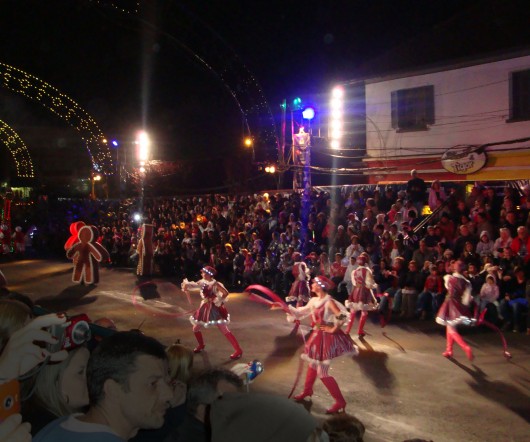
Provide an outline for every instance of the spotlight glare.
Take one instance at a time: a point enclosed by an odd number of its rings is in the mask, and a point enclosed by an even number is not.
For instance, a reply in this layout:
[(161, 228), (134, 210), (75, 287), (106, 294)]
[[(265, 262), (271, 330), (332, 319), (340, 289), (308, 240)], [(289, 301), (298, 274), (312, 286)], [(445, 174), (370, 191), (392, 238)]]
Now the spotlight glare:
[(338, 149), (340, 148), (340, 144), (338, 140), (335, 140), (331, 141), (330, 145), (332, 149)]
[(332, 138), (334, 139), (338, 139), (342, 138), (342, 131), (338, 130), (334, 130), (332, 133)]
[(344, 91), (342, 87), (338, 86), (332, 90), (332, 96), (336, 98), (340, 98), (344, 95)]

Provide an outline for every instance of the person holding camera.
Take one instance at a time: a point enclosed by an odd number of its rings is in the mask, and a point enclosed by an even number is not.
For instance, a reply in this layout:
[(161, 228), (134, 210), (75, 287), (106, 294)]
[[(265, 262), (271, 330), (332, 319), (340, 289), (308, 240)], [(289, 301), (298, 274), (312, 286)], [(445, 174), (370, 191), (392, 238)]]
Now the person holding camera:
[[(0, 345), (0, 397), (3, 405), (9, 405), (2, 407), (0, 419), (0, 442), (19, 442), (31, 440), (31, 424), (27, 422), (22, 422), (22, 417), (20, 413), (20, 388), (19, 379), (45, 361), (62, 361), (67, 355), (64, 350), (53, 353), (37, 344), (43, 342), (49, 344), (55, 344), (58, 340), (46, 329), (54, 325), (64, 324), (66, 320), (66, 315), (49, 314), (36, 318), (14, 331), (3, 327), (2, 332), (7, 331), (6, 336), (2, 333)], [(4, 311), (0, 309), (0, 323), (5, 326), (8, 319), (4, 315)], [(3, 302), (21, 304), (16, 301), (4, 300)]]
[(41, 429), (56, 418), (83, 411), (89, 403), (86, 374), (86, 366), (91, 352), (83, 345), (68, 351), (68, 358), (59, 363), (51, 364), (45, 364), (36, 375), (34, 386), (34, 393), (24, 405), (22, 413), (25, 420), (31, 423), (33, 435), (37, 434)]
[(164, 422), (164, 417), (173, 397), (173, 392), (168, 382), (168, 363), (164, 346), (155, 339), (134, 331), (116, 333), (103, 339), (90, 355), (87, 368), (87, 380), (89, 400), (89, 407), (86, 413), (81, 415), (73, 414), (55, 420), (42, 429), (34, 438), (34, 442), (88, 441), (107, 442), (124, 442), (135, 436), (139, 429), (160, 428)]
[(242, 356), (243, 352), (236, 338), (230, 331), (227, 326), (230, 321), (230, 316), (227, 309), (224, 305), (229, 293), (222, 283), (218, 282), (214, 278), (216, 271), (212, 266), (204, 266), (201, 271), (202, 279), (196, 282), (191, 282), (186, 279), (182, 282), (181, 288), (184, 292), (189, 289), (200, 288), (200, 293), (202, 300), (200, 306), (190, 318), (193, 327), (193, 331), (199, 345), (193, 349), (195, 353), (201, 352), (205, 347), (203, 337), (201, 331), (201, 327), (217, 326), (234, 348), (234, 353), (230, 354), (230, 359), (238, 359)]
[(354, 356), (358, 354), (358, 350), (350, 336), (340, 329), (348, 317), (348, 313), (341, 304), (336, 301), (328, 294), (334, 287), (334, 283), (323, 275), (313, 278), (311, 289), (315, 294), (304, 307), (297, 307), (289, 306), (290, 314), (287, 319), (293, 321), (311, 315), (312, 323), (314, 324), (312, 333), (306, 343), (304, 351), (301, 357), (309, 363), (306, 375), (303, 392), (293, 397), (297, 402), (313, 395), (313, 385), (318, 375), (335, 401), (334, 405), (325, 412), (329, 414), (333, 414), (345, 409), (346, 402), (334, 377), (329, 375), (329, 368), (332, 359), (344, 355)]

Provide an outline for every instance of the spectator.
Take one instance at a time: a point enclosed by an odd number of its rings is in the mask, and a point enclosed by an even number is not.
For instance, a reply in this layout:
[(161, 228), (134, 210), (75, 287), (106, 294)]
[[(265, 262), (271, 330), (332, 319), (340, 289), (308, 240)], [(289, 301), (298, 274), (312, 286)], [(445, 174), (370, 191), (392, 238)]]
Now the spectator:
[(433, 264), (429, 266), (430, 275), (426, 278), (423, 290), (418, 297), (418, 308), (420, 315), (420, 319), (424, 320), (433, 315), (433, 313), (437, 312), (443, 301), (443, 278), (438, 274), (438, 270), (436, 265)]
[(185, 403), (187, 388), (187, 384), (191, 377), (191, 372), (193, 364), (193, 351), (178, 343), (170, 345), (166, 350), (168, 358), (170, 384), (173, 390), (173, 396), (171, 400), (171, 406), (166, 413), (163, 427), (156, 429), (140, 430), (138, 433), (131, 441), (136, 442), (167, 441), (178, 427), (184, 421), (186, 414), (186, 407)]
[[(304, 442), (310, 440), (318, 440), (310, 437), (319, 433), (317, 420), (301, 406), (292, 402), (285, 398), (271, 395), (257, 394), (228, 393), (212, 402), (210, 417), (212, 429), (212, 442), (246, 442), (250, 440), (257, 442), (266, 442), (270, 441), (283, 442)], [(267, 415), (267, 419), (262, 418)]]
[(328, 436), (330, 442), (362, 442), (365, 431), (365, 427), (363, 423), (354, 416), (344, 413), (343, 414), (335, 415), (328, 418), (322, 423), (322, 428)]
[(485, 281), (481, 288), (477, 301), (479, 312), (480, 313), (484, 312), (484, 317), (492, 323), (498, 323), (501, 315), (499, 301), (499, 288), (496, 282), (495, 275), (489, 274), (485, 277)]
[(441, 185), (439, 180), (434, 180), (431, 185), (428, 195), (428, 205), (433, 213), (437, 208), (441, 206), (447, 198), (447, 196), (444, 189)]
[(517, 235), (512, 241), (510, 246), (515, 255), (519, 256), (523, 260), (523, 264), (525, 268), (525, 273), (528, 274), (528, 270), (530, 266), (530, 236), (528, 230), (525, 226), (519, 226), (517, 229)]
[(511, 247), (512, 238), (510, 235), (510, 230), (502, 226), (499, 230), (499, 237), (494, 241), (493, 250), (493, 255), (495, 259), (498, 259), (500, 255), (502, 255), (504, 247)]
[(69, 351), (67, 359), (59, 363), (43, 365), (35, 379), (34, 393), (29, 402), (24, 404), (23, 411), (23, 416), (32, 426), (32, 435), (36, 434), (46, 425), (57, 418), (84, 411), (88, 403), (88, 394), (86, 372), (87, 364), (90, 353), (86, 347), (82, 346)]
[(200, 374), (191, 380), (188, 387), (187, 398), (187, 411), (186, 416), (181, 426), (176, 429), (173, 434), (172, 440), (176, 442), (206, 442), (211, 440), (211, 432), (209, 410), (213, 402), (220, 397), (227, 393), (233, 393), (242, 391), (243, 382), (236, 374), (229, 370), (223, 369), (210, 369)]
[(411, 172), (411, 179), (407, 183), (407, 188), (406, 190), (408, 197), (412, 202), (418, 213), (422, 213), (423, 206), (425, 201), (426, 193), (427, 188), (424, 180), (418, 176), (417, 172), (414, 168)]
[(168, 384), (168, 374), (167, 357), (163, 346), (156, 340), (136, 332), (118, 332), (103, 340), (93, 352), (88, 362), (87, 377), (89, 396), (89, 408), (85, 415), (72, 415), (55, 420), (38, 433), (34, 442), (70, 440), (94, 440), (100, 442), (120, 442), (131, 439), (139, 429), (158, 428), (163, 425), (165, 412), (170, 405), (172, 394), (171, 388)]
[(514, 270), (514, 277), (509, 283), (502, 287), (503, 291), (503, 299), (501, 302), (500, 307), (502, 315), (505, 321), (503, 328), (507, 330), (512, 329), (513, 332), (518, 332), (522, 330), (523, 326), (522, 318), (524, 313), (528, 313), (528, 300), (526, 299), (527, 279), (525, 276), (523, 268), (518, 266)]

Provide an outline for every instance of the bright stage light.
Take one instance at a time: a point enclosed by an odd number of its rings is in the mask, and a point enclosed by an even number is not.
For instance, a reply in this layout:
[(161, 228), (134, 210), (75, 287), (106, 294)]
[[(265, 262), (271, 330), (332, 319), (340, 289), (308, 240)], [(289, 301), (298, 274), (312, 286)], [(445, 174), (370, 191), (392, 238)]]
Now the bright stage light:
[(314, 108), (310, 107), (307, 107), (302, 111), (302, 115), (304, 119), (309, 120), (313, 119), (315, 116), (315, 112)]
[(141, 221), (142, 217), (139, 213), (135, 213), (133, 216), (134, 221), (138, 222)]
[(138, 134), (137, 138), (137, 142), (139, 146), (138, 155), (138, 159), (140, 162), (144, 162), (148, 160), (149, 156), (150, 140), (148, 134), (144, 131), (140, 131)]
[(340, 149), (341, 145), (341, 139), (343, 136), (343, 111), (344, 103), (343, 99), (344, 95), (344, 91), (342, 87), (338, 86), (332, 89), (330, 103), (330, 112), (329, 129), (330, 147), (333, 149)]
[(332, 90), (332, 96), (335, 98), (342, 98), (344, 94), (344, 91), (342, 87), (338, 86)]
[(117, 140), (113, 140), (112, 143), (113, 146), (116, 147), (119, 145)]

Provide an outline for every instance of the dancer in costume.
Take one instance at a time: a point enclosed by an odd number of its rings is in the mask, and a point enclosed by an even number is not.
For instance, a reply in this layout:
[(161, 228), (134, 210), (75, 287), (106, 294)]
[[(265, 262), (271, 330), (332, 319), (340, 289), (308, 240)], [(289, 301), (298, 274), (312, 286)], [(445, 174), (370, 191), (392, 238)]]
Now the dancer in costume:
[(358, 267), (353, 270), (351, 276), (353, 288), (348, 298), (344, 303), (350, 312), (350, 317), (346, 332), (348, 336), (355, 321), (355, 316), (357, 311), (361, 311), (361, 315), (358, 330), (358, 335), (360, 338), (365, 336), (364, 327), (369, 311), (373, 311), (378, 309), (378, 303), (373, 293), (373, 289), (377, 287), (371, 269), (367, 266), (368, 258), (367, 252), (362, 252), (357, 259)]
[(325, 412), (329, 414), (333, 414), (345, 409), (346, 402), (335, 379), (329, 375), (329, 368), (332, 359), (342, 355), (356, 356), (358, 351), (350, 336), (343, 332), (340, 327), (347, 319), (347, 312), (342, 305), (336, 301), (329, 295), (329, 291), (333, 289), (335, 285), (332, 281), (323, 276), (318, 276), (313, 279), (311, 287), (316, 296), (310, 299), (307, 305), (303, 307), (297, 307), (289, 306), (290, 315), (288, 315), (288, 320), (293, 320), (293, 317), (299, 320), (306, 316), (311, 315), (313, 326), (313, 331), (306, 343), (304, 352), (301, 357), (309, 363), (303, 392), (293, 398), (298, 401), (313, 395), (313, 385), (318, 375), (335, 401), (334, 405)]
[(301, 253), (295, 251), (292, 256), (294, 263), (292, 269), (292, 273), (295, 279), (289, 291), (289, 295), (285, 298), (287, 302), (296, 302), (296, 307), (301, 307), (309, 301), (310, 292), (309, 287), (310, 271), (306, 263), (302, 260)]
[(202, 279), (196, 282), (191, 282), (186, 279), (181, 283), (182, 290), (195, 289), (199, 288), (202, 301), (199, 307), (189, 319), (193, 326), (193, 331), (198, 342), (198, 346), (193, 351), (197, 353), (201, 352), (205, 347), (201, 329), (203, 327), (207, 328), (214, 325), (218, 327), (232, 345), (235, 351), (230, 356), (231, 359), (238, 359), (242, 356), (243, 352), (236, 338), (229, 330), (227, 325), (230, 321), (230, 316), (224, 305), (229, 293), (222, 283), (218, 282), (214, 278), (216, 271), (212, 266), (205, 266), (201, 271)]
[(473, 354), (470, 347), (456, 330), (457, 325), (473, 325), (476, 323), (469, 305), (471, 298), (471, 283), (461, 274), (465, 267), (465, 263), (459, 260), (454, 263), (454, 272), (450, 275), (445, 275), (444, 280), (447, 291), (447, 296), (436, 316), (436, 323), (446, 326), (446, 335), (447, 343), (445, 352), (442, 353), (443, 356), (449, 358), (453, 356), (453, 343), (456, 342), (464, 351), (469, 360), (473, 361)]

